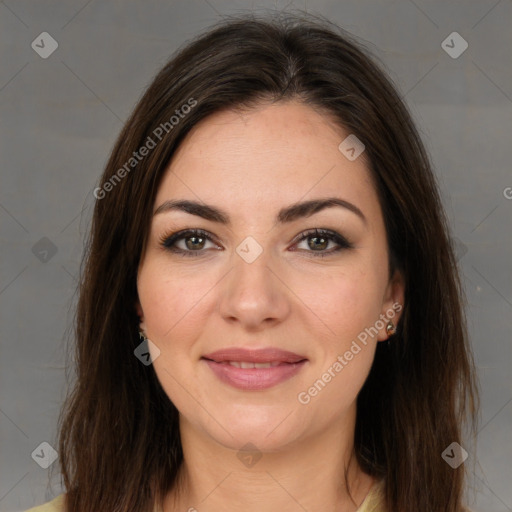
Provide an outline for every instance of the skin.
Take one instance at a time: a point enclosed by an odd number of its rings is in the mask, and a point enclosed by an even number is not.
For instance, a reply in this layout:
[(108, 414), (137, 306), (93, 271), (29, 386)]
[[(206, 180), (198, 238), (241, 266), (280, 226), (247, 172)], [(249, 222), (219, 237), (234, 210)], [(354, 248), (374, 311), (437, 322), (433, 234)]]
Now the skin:
[[(137, 311), (141, 320), (140, 326), (161, 352), (153, 363), (159, 381), (179, 411), (184, 461), (179, 475), (182, 491), (169, 490), (163, 512), (195, 508), (200, 511), (289, 511), (318, 510), (351, 512), (359, 507), (375, 480), (363, 472), (352, 456), (357, 396), (370, 370), (377, 343), (388, 339), (385, 327), (364, 346), (308, 404), (298, 402), (298, 393), (308, 390), (351, 345), (358, 335), (398, 303), (403, 304), (404, 286), (402, 275), (389, 276), (387, 243), (382, 212), (364, 154), (350, 162), (337, 147), (350, 134), (328, 117), (295, 100), (284, 103), (264, 104), (245, 112), (224, 111), (210, 116), (195, 126), (182, 142), (164, 176), (156, 196), (154, 211), (168, 199), (189, 199), (221, 207), (232, 218), (229, 227), (182, 211), (169, 211), (153, 216), (148, 245), (139, 265)], [(221, 382), (201, 359), (202, 355), (231, 345), (251, 348), (276, 347), (302, 355), (309, 360), (296, 376), (271, 388), (257, 391), (242, 391)], [(365, 221), (345, 207), (331, 207), (289, 223), (277, 224), (277, 211), (296, 202), (334, 196), (350, 202), (363, 212)], [(158, 241), (164, 234), (197, 227), (211, 233), (216, 240), (199, 243), (200, 256), (184, 257), (164, 249)], [(296, 236), (312, 228), (328, 228), (347, 238), (355, 246), (318, 257), (317, 252), (328, 252), (338, 246), (334, 240), (317, 250), (313, 239), (293, 242)], [(235, 249), (250, 235), (264, 250), (251, 264), (242, 259)], [(239, 449), (250, 441), (263, 456), (249, 468), (237, 457)], [(198, 241), (183, 238), (175, 244), (192, 253)], [(343, 481), (346, 467), (352, 500)], [(392, 319), (396, 326), (400, 316), (398, 312)]]

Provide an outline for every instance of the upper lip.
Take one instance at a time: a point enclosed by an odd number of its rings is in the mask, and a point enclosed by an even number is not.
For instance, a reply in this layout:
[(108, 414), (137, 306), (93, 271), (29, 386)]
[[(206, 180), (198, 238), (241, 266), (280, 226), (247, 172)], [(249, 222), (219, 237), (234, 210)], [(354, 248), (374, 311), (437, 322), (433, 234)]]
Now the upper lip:
[(291, 352), (272, 347), (259, 349), (248, 349), (236, 347), (231, 347), (218, 350), (202, 356), (203, 358), (212, 360), (216, 362), (234, 361), (241, 362), (249, 362), (258, 363), (273, 362), (296, 363), (306, 359), (304, 356)]

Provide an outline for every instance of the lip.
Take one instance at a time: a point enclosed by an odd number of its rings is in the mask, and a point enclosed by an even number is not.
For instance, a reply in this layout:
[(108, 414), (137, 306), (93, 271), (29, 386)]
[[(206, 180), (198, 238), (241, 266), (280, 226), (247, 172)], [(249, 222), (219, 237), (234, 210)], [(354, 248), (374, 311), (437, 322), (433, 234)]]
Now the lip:
[[(307, 358), (299, 354), (275, 348), (249, 349), (234, 347), (219, 350), (205, 355), (201, 358), (221, 381), (241, 390), (260, 390), (269, 388), (289, 379), (298, 373), (307, 362)], [(229, 361), (256, 363), (270, 363), (274, 366), (263, 368), (240, 368), (230, 365)]]
[(203, 355), (203, 358), (212, 360), (217, 362), (232, 361), (239, 361), (259, 363), (272, 362), (295, 363), (305, 359), (306, 357), (292, 352), (283, 350), (273, 347), (258, 349), (247, 349), (239, 347), (232, 347), (228, 348), (224, 348), (208, 354)]

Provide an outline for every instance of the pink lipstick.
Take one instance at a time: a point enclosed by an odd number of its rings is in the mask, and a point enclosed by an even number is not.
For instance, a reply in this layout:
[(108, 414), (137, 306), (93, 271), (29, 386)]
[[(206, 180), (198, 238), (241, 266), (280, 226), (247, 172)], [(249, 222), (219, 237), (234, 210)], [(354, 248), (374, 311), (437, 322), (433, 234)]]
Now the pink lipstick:
[(254, 349), (246, 349), (234, 347), (222, 349), (205, 355), (202, 358), (220, 380), (234, 387), (244, 390), (260, 390), (269, 388), (289, 379), (298, 373), (307, 362), (307, 358), (295, 353), (274, 348)]

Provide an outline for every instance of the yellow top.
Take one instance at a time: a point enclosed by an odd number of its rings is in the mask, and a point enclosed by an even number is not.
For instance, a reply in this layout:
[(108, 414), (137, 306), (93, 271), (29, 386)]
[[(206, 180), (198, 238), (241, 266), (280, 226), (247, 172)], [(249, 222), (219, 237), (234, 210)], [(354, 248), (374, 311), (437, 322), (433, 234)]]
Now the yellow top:
[[(382, 512), (383, 494), (383, 480), (375, 483), (361, 505), (356, 512)], [(60, 494), (51, 501), (39, 506), (29, 509), (24, 512), (65, 512), (63, 507), (64, 503), (64, 494)]]

